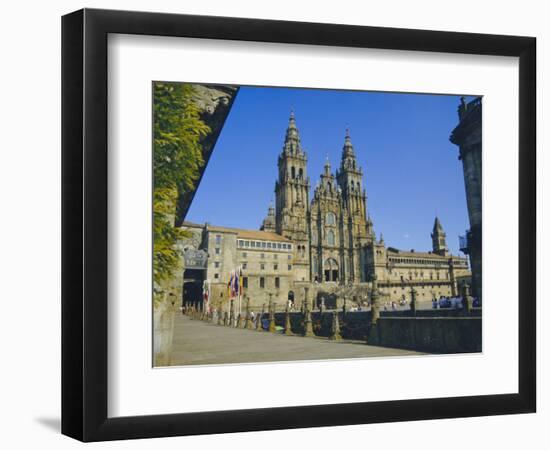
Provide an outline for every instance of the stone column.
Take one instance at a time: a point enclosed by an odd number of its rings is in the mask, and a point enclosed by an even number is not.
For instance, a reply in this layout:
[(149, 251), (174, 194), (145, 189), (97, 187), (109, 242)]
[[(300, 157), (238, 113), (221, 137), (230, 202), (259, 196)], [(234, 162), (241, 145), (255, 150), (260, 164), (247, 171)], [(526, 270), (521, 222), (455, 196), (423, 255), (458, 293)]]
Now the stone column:
[(312, 324), (311, 312), (309, 308), (309, 303), (308, 294), (309, 288), (305, 287), (304, 310), (304, 330), (303, 337), (313, 337), (314, 335)]
[(290, 313), (288, 305), (285, 311), (285, 330), (284, 334), (287, 335), (293, 335), (291, 327)]
[(253, 329), (253, 324), (251, 319), (250, 304), (250, 299), (247, 295), (246, 309), (245, 328), (246, 329)]
[(416, 297), (417, 291), (413, 288), (415, 287), (411, 286), (411, 297), (410, 308), (412, 312), (413, 315), (416, 316), (417, 306), (417, 302)]
[(379, 291), (377, 281), (377, 276), (373, 275), (372, 287), (371, 294), (371, 322), (367, 333), (367, 337), (366, 344), (376, 345), (379, 341), (378, 336), (378, 322), (380, 318)]
[(161, 301), (154, 309), (153, 320), (154, 318), (154, 337), (153, 341), (154, 349), (154, 367), (167, 366), (171, 364), (174, 323), (175, 314), (177, 309), (176, 298), (172, 292), (167, 296), (165, 292)]
[(275, 315), (275, 310), (276, 304), (274, 303), (272, 303), (270, 308), (269, 319), (269, 326), (268, 331), (271, 332), (276, 332)]
[(244, 317), (240, 312), (237, 317), (236, 328), (244, 328), (244, 321), (245, 323)]
[(462, 287), (462, 301), (463, 309), (462, 311), (464, 315), (470, 315), (472, 311), (473, 307), (473, 298), (470, 294), (470, 286), (466, 283), (464, 283)]
[(329, 339), (332, 340), (341, 340), (340, 328), (339, 324), (338, 313), (335, 311), (333, 311), (332, 316), (331, 333)]
[(259, 331), (263, 331), (262, 323), (262, 319), (265, 312), (265, 304), (266, 303), (262, 304), (262, 309), (260, 313), (258, 315), (256, 322), (256, 330)]
[(231, 298), (230, 303), (229, 319), (229, 323), (228, 325), (232, 327), (235, 326), (235, 317), (234, 304), (234, 300), (232, 299)]

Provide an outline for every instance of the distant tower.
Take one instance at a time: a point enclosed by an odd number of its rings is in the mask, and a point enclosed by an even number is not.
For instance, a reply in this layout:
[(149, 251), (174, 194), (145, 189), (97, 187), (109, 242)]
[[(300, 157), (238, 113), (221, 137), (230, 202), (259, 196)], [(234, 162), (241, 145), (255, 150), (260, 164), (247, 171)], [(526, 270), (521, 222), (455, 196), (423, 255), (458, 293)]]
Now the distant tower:
[(276, 202), (275, 207), (275, 232), (293, 241), (293, 266), (296, 279), (302, 281), (309, 281), (310, 277), (309, 230), (308, 220), (309, 206), (309, 192), (310, 184), (307, 174), (307, 153), (302, 149), (300, 138), (295, 119), (294, 112), (291, 113), (282, 151), (278, 158), (278, 179), (275, 185)]
[(431, 237), (432, 239), (433, 253), (443, 256), (449, 255), (448, 249), (446, 243), (446, 235), (440, 222), (438, 217), (436, 216)]
[(282, 151), (278, 159), (278, 179), (275, 186), (276, 204), (275, 210), (276, 216), (276, 232), (290, 239), (296, 240), (307, 240), (307, 234), (306, 215), (309, 203), (309, 179), (307, 175), (307, 156), (301, 145), (300, 138), (295, 119), (294, 112), (291, 113)]
[(366, 216), (366, 193), (363, 187), (363, 176), (362, 169), (358, 167), (354, 150), (348, 129), (346, 129), (345, 141), (342, 151), (341, 165), (336, 174), (337, 181), (342, 191), (343, 205), (351, 215), (358, 216), (361, 220), (365, 224)]
[(276, 226), (275, 209), (273, 205), (274, 204), (270, 204), (268, 211), (267, 217), (263, 220), (260, 230), (268, 232), (275, 232), (276, 230)]

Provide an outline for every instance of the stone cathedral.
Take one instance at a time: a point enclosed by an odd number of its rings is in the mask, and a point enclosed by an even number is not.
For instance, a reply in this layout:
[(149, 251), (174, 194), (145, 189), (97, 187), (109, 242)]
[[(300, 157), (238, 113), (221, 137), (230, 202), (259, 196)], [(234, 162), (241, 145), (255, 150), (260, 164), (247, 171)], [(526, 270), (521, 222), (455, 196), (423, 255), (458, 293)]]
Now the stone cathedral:
[(275, 205), (270, 206), (259, 230), (246, 230), (213, 225), (184, 222), (182, 226), (193, 236), (181, 244), (185, 252), (201, 252), (205, 255), (204, 267), (189, 266), (184, 269), (184, 300), (200, 299), (200, 287), (204, 279), (209, 279), (214, 303), (224, 304), (228, 301), (226, 288), (231, 270), (241, 266), (244, 277), (245, 294), (253, 307), (258, 307), (270, 300), (283, 304), (288, 300), (301, 302), (305, 286), (309, 287), (314, 299), (322, 295), (336, 304), (344, 294), (356, 303), (367, 301), (372, 281), (375, 275), (385, 301), (408, 301), (412, 286), (417, 292), (417, 299), (426, 301), (443, 296), (457, 296), (460, 282), (466, 281), (470, 275), (467, 258), (449, 254), (446, 243), (446, 236), (438, 217), (431, 232), (432, 250), (427, 252), (405, 251), (386, 246), (381, 234), (377, 240), (367, 206), (367, 199), (362, 168), (358, 166), (355, 152), (349, 132), (346, 130), (339, 166), (334, 173), (328, 159), (310, 198), (311, 186), (307, 168), (307, 153), (302, 147), (294, 113), (291, 113), (282, 150), (278, 157), (278, 177), (275, 183)]

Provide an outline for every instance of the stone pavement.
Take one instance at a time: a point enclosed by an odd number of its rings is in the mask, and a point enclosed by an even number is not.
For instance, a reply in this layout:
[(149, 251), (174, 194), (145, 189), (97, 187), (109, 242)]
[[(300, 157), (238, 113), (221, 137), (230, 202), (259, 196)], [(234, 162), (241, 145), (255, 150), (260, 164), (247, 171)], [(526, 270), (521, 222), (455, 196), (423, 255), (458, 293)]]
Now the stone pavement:
[(198, 320), (192, 320), (187, 316), (177, 314), (175, 319), (173, 344), (172, 365), (193, 365), (285, 361), (336, 359), (414, 355), (422, 354), (412, 351), (372, 346), (360, 341), (331, 341), (325, 338), (306, 338), (299, 336), (287, 336), (280, 334), (220, 326)]

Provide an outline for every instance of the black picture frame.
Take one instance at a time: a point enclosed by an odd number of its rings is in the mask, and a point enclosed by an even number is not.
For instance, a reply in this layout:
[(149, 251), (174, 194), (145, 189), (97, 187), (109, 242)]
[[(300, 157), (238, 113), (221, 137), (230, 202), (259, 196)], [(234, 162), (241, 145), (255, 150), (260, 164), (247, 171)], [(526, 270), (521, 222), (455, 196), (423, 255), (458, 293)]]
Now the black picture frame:
[[(536, 78), (536, 38), (525, 37), (264, 20), (85, 9), (62, 17), (62, 433), (83, 441), (92, 441), (342, 425), (536, 412)], [(107, 241), (107, 38), (109, 33), (200, 38), (453, 53), (511, 56), (519, 57), (519, 318), (519, 392), (505, 394), (307, 406), (109, 418), (107, 414), (108, 385), (107, 376)]]

